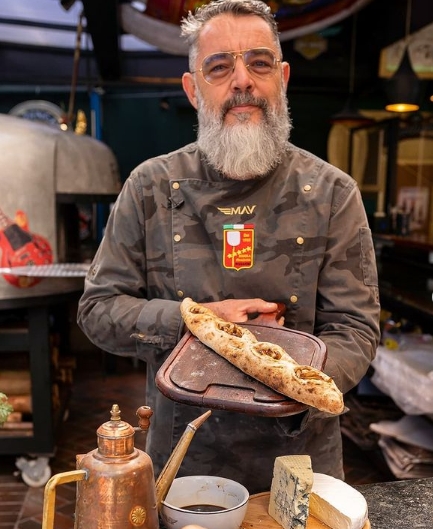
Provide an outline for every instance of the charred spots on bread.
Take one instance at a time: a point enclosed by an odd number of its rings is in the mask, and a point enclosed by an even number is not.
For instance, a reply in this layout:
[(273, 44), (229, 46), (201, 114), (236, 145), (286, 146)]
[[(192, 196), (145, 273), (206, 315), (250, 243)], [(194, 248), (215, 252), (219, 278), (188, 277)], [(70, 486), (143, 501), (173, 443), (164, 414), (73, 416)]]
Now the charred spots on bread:
[(272, 347), (272, 345), (264, 342), (259, 342), (253, 346), (253, 348), (258, 354), (268, 356), (273, 359), (275, 360), (279, 360), (281, 359), (283, 355), (282, 354), (276, 347)]
[(192, 314), (207, 314), (209, 313), (207, 309), (205, 307), (198, 305), (194, 305), (196, 306), (192, 306), (189, 308), (189, 312)]
[(328, 377), (319, 371), (309, 366), (300, 366), (295, 368), (296, 377), (297, 375), (300, 379), (314, 381), (314, 380), (321, 381), (327, 381)]
[(218, 329), (232, 336), (239, 337), (237, 338), (242, 338), (243, 334), (244, 334), (241, 328), (237, 325), (233, 323), (221, 320), (221, 321), (216, 323)]

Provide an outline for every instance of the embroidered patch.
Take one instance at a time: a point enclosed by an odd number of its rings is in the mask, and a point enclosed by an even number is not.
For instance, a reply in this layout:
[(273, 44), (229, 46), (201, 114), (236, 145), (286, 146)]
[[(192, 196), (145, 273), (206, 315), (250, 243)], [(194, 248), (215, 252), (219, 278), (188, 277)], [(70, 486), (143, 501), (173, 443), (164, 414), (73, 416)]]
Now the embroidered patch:
[(253, 266), (254, 256), (254, 224), (235, 224), (231, 225), (223, 225), (223, 240), (224, 244), (223, 251), (223, 266), (228, 269), (234, 269), (238, 271), (244, 268), (250, 268)]

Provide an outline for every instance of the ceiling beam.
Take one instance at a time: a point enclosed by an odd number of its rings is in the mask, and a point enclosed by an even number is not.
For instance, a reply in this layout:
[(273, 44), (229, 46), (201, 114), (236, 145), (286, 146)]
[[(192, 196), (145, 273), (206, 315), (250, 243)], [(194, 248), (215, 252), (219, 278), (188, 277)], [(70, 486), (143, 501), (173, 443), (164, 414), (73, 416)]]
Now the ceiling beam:
[(86, 30), (91, 35), (94, 50), (95, 58), (101, 78), (103, 81), (115, 81), (120, 79), (121, 75), (121, 66), (119, 41), (120, 35), (120, 28), (118, 18), (118, 0), (82, 0), (82, 2), (87, 23)]

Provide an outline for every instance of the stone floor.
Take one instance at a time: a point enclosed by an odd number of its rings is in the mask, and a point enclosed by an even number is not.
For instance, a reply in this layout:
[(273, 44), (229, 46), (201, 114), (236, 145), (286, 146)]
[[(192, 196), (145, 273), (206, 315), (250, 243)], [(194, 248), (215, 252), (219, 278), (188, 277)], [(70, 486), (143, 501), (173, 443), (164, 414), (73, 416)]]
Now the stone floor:
[[(84, 454), (96, 448), (96, 429), (109, 419), (109, 412), (113, 403), (118, 403), (121, 408), (123, 420), (135, 426), (137, 422), (135, 412), (143, 403), (145, 378), (144, 365), (132, 363), (129, 359), (116, 358), (115, 364), (111, 362), (108, 370), (105, 361), (98, 362), (78, 361), (71, 395), (68, 406), (67, 417), (60, 425), (56, 441), (56, 452), (50, 463), (52, 474), (75, 469), (75, 454)], [(42, 525), (44, 487), (29, 487), (24, 483), (15, 466), (16, 457), (0, 455), (0, 529), (40, 529)], [(348, 436), (344, 434), (344, 463), (347, 482), (352, 485), (388, 481), (392, 481), (393, 477), (380, 454), (374, 447), (361, 448)], [(64, 484), (57, 487), (54, 529), (72, 529), (75, 503), (75, 484)], [(144, 449), (140, 436), (136, 436), (135, 445), (139, 448)]]

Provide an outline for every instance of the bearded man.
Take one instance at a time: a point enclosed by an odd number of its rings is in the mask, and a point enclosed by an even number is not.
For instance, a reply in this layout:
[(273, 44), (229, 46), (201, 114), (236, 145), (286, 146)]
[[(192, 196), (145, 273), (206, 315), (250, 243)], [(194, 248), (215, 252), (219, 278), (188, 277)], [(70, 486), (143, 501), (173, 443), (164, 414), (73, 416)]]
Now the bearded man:
[[(277, 28), (269, 7), (260, 0), (217, 0), (205, 5), (182, 21), (182, 32), (190, 44), (189, 71), (183, 75), (183, 87), (192, 105), (197, 109), (199, 127), (197, 141), (174, 152), (143, 162), (127, 179), (110, 216), (102, 242), (88, 274), (78, 313), (79, 326), (99, 348), (114, 354), (137, 356), (147, 363), (146, 403), (155, 411), (148, 437), (148, 451), (158, 475), (188, 423), (207, 410), (166, 399), (155, 386), (155, 373), (185, 332), (179, 308), (185, 296), (206, 305), (226, 321), (246, 322), (251, 314), (276, 312), (276, 300), (285, 304), (284, 326), (318, 336), (327, 346), (326, 372), (344, 393), (356, 386), (373, 360), (379, 339), (379, 309), (376, 268), (372, 239), (359, 190), (351, 177), (320, 159), (288, 142), (291, 125), (286, 96), (290, 67), (282, 58)], [(203, 474), (224, 476), (242, 482), (252, 493), (269, 490), (275, 457), (290, 454), (310, 454), (314, 471), (343, 478), (342, 444), (338, 418), (311, 408), (289, 417), (268, 417), (216, 410), (199, 429), (183, 461), (179, 475)], [(132, 333), (142, 336), (139, 341), (130, 337)]]

